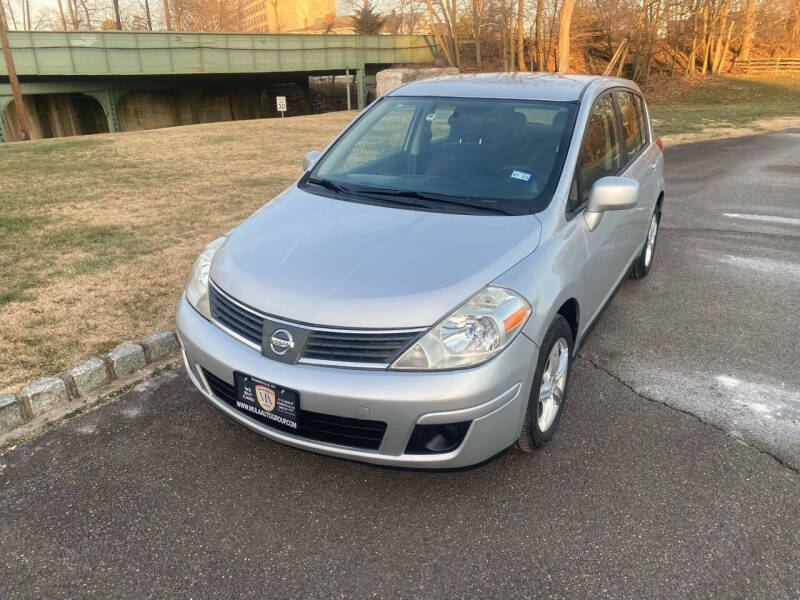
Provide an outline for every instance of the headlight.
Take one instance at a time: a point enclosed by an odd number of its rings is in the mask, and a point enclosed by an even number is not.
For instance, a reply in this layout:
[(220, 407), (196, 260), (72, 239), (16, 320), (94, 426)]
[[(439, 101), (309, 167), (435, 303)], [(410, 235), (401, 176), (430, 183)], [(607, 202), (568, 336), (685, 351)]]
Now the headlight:
[(523, 298), (506, 289), (489, 286), (476, 295), (443, 319), (392, 364), (391, 369), (436, 370), (470, 367), (485, 362), (505, 348), (521, 330), (533, 310)]
[(227, 234), (208, 244), (199, 256), (195, 262), (187, 284), (185, 294), (188, 301), (197, 311), (208, 319), (211, 319), (208, 295), (209, 274), (212, 261), (217, 251), (224, 245), (228, 238)]

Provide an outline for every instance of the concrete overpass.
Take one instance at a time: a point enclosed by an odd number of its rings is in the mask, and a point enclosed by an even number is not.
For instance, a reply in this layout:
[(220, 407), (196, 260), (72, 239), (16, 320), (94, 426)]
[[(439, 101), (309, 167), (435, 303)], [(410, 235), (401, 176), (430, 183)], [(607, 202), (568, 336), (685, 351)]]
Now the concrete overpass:
[[(363, 109), (367, 88), (374, 80), (374, 73), (383, 67), (399, 63), (431, 63), (439, 53), (432, 37), (381, 35), (374, 36), (230, 33), (130, 32), (103, 32), (9, 32), (9, 39), (26, 106), (43, 113), (67, 110), (67, 104), (77, 112), (71, 118), (86, 120), (84, 129), (121, 130), (120, 109), (127, 96), (138, 97), (137, 101), (127, 103), (122, 115), (126, 119), (145, 103), (145, 110), (170, 112), (178, 122), (192, 122), (203, 109), (199, 89), (210, 86), (220, 90), (232, 85), (247, 91), (233, 99), (228, 95), (229, 108), (212, 111), (212, 117), (229, 113), (232, 118), (263, 116), (264, 109), (253, 108), (265, 97), (264, 85), (291, 82), (308, 91), (308, 76), (354, 73), (357, 105)], [(8, 108), (12, 101), (5, 65), (0, 60), (0, 141), (13, 138), (14, 114)], [(180, 93), (180, 98), (166, 107), (156, 102), (160, 93)], [(88, 103), (97, 107), (98, 120)], [(261, 89), (259, 101), (256, 89)]]

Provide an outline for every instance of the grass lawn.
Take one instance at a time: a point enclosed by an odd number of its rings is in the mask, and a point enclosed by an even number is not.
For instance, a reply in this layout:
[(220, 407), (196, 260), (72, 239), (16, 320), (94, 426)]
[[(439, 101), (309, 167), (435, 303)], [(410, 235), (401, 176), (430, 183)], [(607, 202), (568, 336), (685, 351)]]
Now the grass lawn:
[(692, 80), (665, 80), (656, 83), (646, 90), (649, 100), (648, 104), (656, 131), (669, 143), (678, 143), (711, 137), (724, 137), (800, 125), (800, 75), (776, 77), (741, 77), (719, 76), (706, 81), (699, 78)]
[(209, 124), (130, 133), (35, 141), (0, 145), (0, 391), (12, 391), (39, 376), (56, 373), (84, 359), (107, 351), (121, 343), (173, 325), (174, 311), (194, 259), (204, 245), (238, 223), (286, 187), (299, 175), (304, 152), (321, 148), (356, 114), (343, 112), (303, 117)]
[[(192, 263), (204, 244), (231, 228), (291, 183), (299, 175), (302, 156), (306, 150), (322, 148), (355, 114), (334, 113), (313, 116), (211, 124), (138, 132), (0, 145), (0, 391), (12, 391), (40, 376), (55, 373), (93, 355), (106, 352), (118, 344), (172, 325), (174, 311)], [(659, 133), (671, 138), (764, 128), (765, 119), (800, 115), (800, 79), (768, 79), (718, 78), (706, 85), (685, 84), (681, 89), (653, 91), (651, 109)]]

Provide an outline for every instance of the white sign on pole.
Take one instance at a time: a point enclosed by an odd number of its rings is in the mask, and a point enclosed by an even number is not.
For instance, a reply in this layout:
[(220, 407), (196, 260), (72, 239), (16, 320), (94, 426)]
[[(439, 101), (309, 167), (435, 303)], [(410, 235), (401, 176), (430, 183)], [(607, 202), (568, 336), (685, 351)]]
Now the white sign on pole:
[(282, 118), (287, 109), (286, 98), (285, 96), (277, 96), (276, 99), (277, 110), (281, 112)]

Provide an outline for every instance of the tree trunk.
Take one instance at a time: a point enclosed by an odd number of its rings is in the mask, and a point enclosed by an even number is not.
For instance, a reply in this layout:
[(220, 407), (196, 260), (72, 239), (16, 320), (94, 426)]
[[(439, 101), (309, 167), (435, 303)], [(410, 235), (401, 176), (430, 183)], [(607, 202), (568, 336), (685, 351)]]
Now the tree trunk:
[(63, 29), (65, 32), (67, 29), (67, 22), (66, 20), (62, 2), (61, 0), (57, 0), (58, 7), (61, 21)]
[(722, 67), (725, 57), (728, 52), (733, 31), (734, 30), (735, 22), (732, 20), (729, 25), (728, 31), (726, 37), (726, 39), (714, 70), (715, 73), (719, 73), (722, 69)]
[(791, 58), (800, 55), (800, 6), (795, 6), (793, 10), (794, 20), (791, 31), (791, 36), (788, 54)]
[(449, 25), (450, 33), (453, 45), (453, 53), (456, 67), (460, 68), (460, 47), (456, 29), (458, 16), (457, 13), (457, 9), (456, 0), (450, 0), (449, 5), (446, 5), (449, 11)]
[(710, 65), (712, 73), (717, 73), (718, 65), (721, 64), (721, 57), (727, 23), (729, 8), (729, 0), (723, 0), (720, 6), (720, 14), (718, 20), (719, 23), (716, 44), (712, 57), (711, 65)]
[(755, 7), (755, 0), (746, 0), (744, 11), (745, 15), (742, 33), (742, 39), (739, 50), (737, 60), (746, 61), (750, 60), (750, 54), (753, 35), (754, 37)]
[(2, 51), (12, 93), (14, 99), (13, 103), (17, 118), (17, 127), (19, 131), (20, 140), (25, 141), (30, 140), (30, 131), (22, 95), (20, 90), (19, 83), (7, 35), (7, 23), (5, 19), (5, 10), (1, 2), (0, 5), (0, 47)]
[(168, 31), (172, 30), (172, 26), (171, 17), (170, 11), (169, 0), (163, 0), (163, 10), (164, 14), (165, 26)]
[(605, 69), (603, 73), (604, 76), (608, 76), (612, 71), (617, 61), (622, 54), (623, 51), (627, 45), (629, 39), (624, 38), (615, 51)]
[(625, 48), (619, 61), (616, 73), (616, 77), (622, 77), (627, 56), (631, 44), (628, 42), (625, 46)]
[(113, 9), (114, 13), (116, 29), (118, 30), (122, 30), (122, 25), (121, 21), (119, 4), (119, 0), (112, 0)]
[(521, 71), (526, 71), (527, 69), (525, 58), (524, 45), (525, 45), (524, 38), (524, 26), (523, 22), (524, 16), (524, 5), (523, 0), (518, 0), (516, 33), (517, 51), (517, 59), (520, 72)]
[(426, 0), (426, 3), (428, 11), (430, 26), (434, 33), (434, 36), (439, 46), (442, 50), (444, 54), (449, 66), (453, 67), (455, 64), (449, 50), (442, 37), (439, 31), (438, 24), (434, 18), (434, 14), (431, 2), (431, 0)]
[(145, 11), (146, 21), (146, 26), (148, 31), (153, 31), (152, 18), (149, 4), (149, 0), (144, 0)]
[(476, 67), (478, 71), (482, 71), (481, 42), (481, 35), (482, 5), (483, 0), (472, 0), (473, 33), (475, 53)]
[(277, 1), (273, 1), (272, 4), (274, 16), (275, 23), (274, 24), (274, 31), (279, 32), (281, 29), (279, 20), (278, 3)]
[[(14, 12), (11, 5), (10, 0), (8, 0), (7, 5), (7, 19), (10, 17), (13, 30), (17, 30), (17, 26), (15, 17)], [(0, 0), (0, 10), (6, 10), (3, 6), (2, 0)]]
[(70, 18), (70, 22), (73, 30), (77, 30), (77, 10), (75, 0), (67, 0), (67, 5)]
[(513, 15), (513, 0), (508, 3), (504, 2), (505, 12), (505, 22), (507, 30), (508, 44), (507, 53), (508, 51), (508, 71), (514, 71), (516, 62), (515, 58), (516, 46), (516, 30)]
[(509, 36), (508, 9), (507, 0), (501, 0), (500, 7), (500, 24), (501, 44), (503, 64), (503, 70), (506, 72), (513, 70), (509, 63), (509, 57), (511, 44)]
[(702, 35), (703, 47), (702, 45), (703, 57), (701, 71), (702, 75), (706, 73), (708, 62), (708, 57), (711, 43), (712, 35), (710, 31), (710, 9), (707, 3), (705, 4), (702, 15), (703, 20), (702, 23)]
[(90, 13), (89, 15), (87, 4), (86, 6), (85, 0), (81, 0), (81, 5), (84, 11), (85, 17), (86, 15), (87, 29), (91, 30), (92, 27)]
[(558, 53), (558, 73), (565, 73), (569, 71), (570, 45), (570, 27), (575, 0), (563, 0), (562, 6), (559, 15), (559, 30)]
[(535, 22), (535, 37), (536, 59), (536, 67), (538, 71), (546, 71), (547, 67), (545, 57), (543, 38), (544, 25), (543, 21), (544, 17), (544, 0), (537, 0), (537, 4)]

